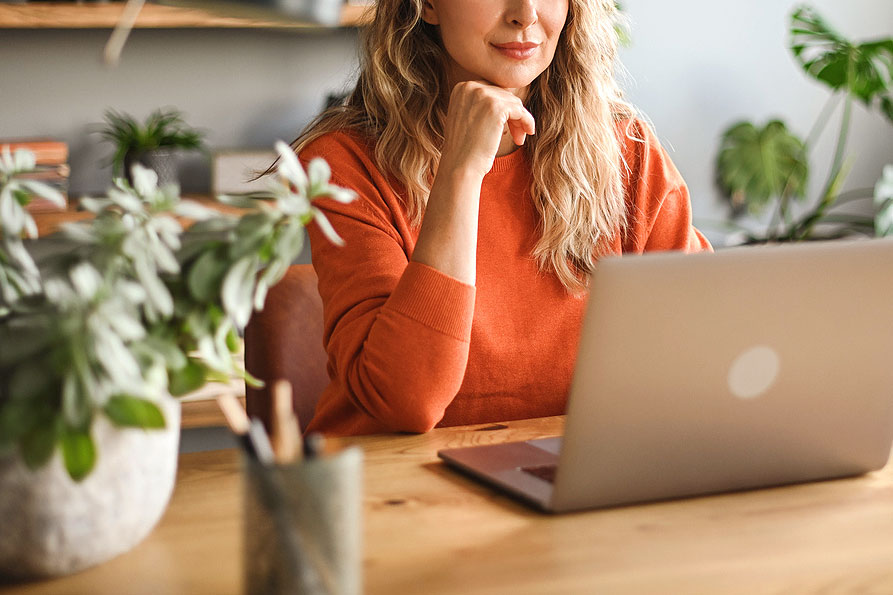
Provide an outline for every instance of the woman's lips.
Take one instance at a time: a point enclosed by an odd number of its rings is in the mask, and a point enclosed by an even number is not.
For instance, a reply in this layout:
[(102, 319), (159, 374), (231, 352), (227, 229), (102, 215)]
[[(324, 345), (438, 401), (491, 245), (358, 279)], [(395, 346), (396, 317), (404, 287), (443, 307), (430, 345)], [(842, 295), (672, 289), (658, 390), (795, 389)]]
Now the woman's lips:
[(533, 56), (538, 48), (540, 44), (521, 42), (514, 42), (503, 44), (491, 44), (495, 49), (504, 56), (517, 60), (525, 60)]

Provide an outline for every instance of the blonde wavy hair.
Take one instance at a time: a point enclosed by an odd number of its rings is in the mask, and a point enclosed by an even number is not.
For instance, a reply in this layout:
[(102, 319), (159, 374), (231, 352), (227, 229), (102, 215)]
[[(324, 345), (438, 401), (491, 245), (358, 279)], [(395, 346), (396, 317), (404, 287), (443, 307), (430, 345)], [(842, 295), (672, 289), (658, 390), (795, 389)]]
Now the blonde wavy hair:
[[(616, 9), (614, 0), (569, 0), (568, 17), (551, 65), (530, 85), (526, 105), (536, 120), (538, 132), (523, 145), (530, 158), (533, 179), (531, 194), (541, 220), (541, 236), (532, 253), (542, 270), (552, 270), (571, 293), (582, 293), (599, 256), (608, 250), (617, 233), (626, 231), (626, 207), (622, 167), (624, 162), (618, 134), (618, 121), (634, 118), (634, 109), (624, 100), (614, 77), (617, 37), (615, 29)], [(330, 108), (314, 120), (292, 144), (298, 153), (319, 136), (335, 131), (352, 130), (374, 141), (374, 157), (380, 170), (402, 184), (406, 210), (413, 225), (420, 225), (439, 160), (449, 94), (446, 69), (447, 57), (436, 28), (421, 20), (424, 0), (378, 0), (374, 20), (364, 34), (358, 83), (344, 104)]]

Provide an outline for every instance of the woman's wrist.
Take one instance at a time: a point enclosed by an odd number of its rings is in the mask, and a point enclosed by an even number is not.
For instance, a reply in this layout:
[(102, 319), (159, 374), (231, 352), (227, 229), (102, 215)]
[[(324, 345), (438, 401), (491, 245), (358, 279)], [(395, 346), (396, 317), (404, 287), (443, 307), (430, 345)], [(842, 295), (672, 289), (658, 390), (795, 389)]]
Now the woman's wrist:
[(495, 153), (488, 161), (480, 159), (475, 160), (468, 154), (461, 154), (455, 157), (444, 152), (440, 160), (432, 189), (439, 182), (444, 185), (459, 185), (463, 186), (474, 185), (480, 187), (486, 174), (492, 169), (492, 165), (495, 158)]
[(476, 276), (476, 258), (478, 219), (481, 184), (483, 177), (465, 169), (439, 170), (432, 186), (412, 260), (425, 264), (470, 285), (474, 285)]

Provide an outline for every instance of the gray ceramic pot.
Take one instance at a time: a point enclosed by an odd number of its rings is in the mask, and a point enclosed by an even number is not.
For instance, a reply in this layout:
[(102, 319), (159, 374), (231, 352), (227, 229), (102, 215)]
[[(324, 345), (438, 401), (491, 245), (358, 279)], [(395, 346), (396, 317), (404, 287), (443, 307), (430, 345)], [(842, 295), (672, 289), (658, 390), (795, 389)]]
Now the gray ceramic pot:
[(140, 153), (126, 153), (124, 161), (125, 178), (132, 184), (131, 169), (135, 163), (139, 163), (145, 167), (154, 170), (158, 176), (158, 183), (159, 187), (173, 184), (179, 184), (176, 150), (171, 149), (159, 149)]
[(8, 455), (0, 458), (0, 576), (24, 579), (65, 575), (101, 563), (131, 549), (148, 535), (161, 517), (171, 496), (176, 476), (180, 423), (180, 402), (167, 396), (161, 404), (168, 426), (162, 430), (121, 429), (115, 427), (103, 416), (97, 416), (92, 431), (98, 454), (94, 470), (79, 484), (70, 479), (64, 467), (58, 449), (48, 465), (34, 472), (28, 470), (16, 455)]

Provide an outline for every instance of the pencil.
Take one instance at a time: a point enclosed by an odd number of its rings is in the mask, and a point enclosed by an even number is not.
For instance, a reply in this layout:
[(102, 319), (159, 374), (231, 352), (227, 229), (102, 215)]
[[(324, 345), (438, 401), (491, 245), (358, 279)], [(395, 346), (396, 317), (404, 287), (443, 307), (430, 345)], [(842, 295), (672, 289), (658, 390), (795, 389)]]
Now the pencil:
[(278, 380), (273, 387), (272, 443), (276, 462), (280, 464), (294, 463), (302, 458), (302, 444), (298, 422), (293, 406), (292, 395), (292, 388), (289, 382), (285, 380)]

